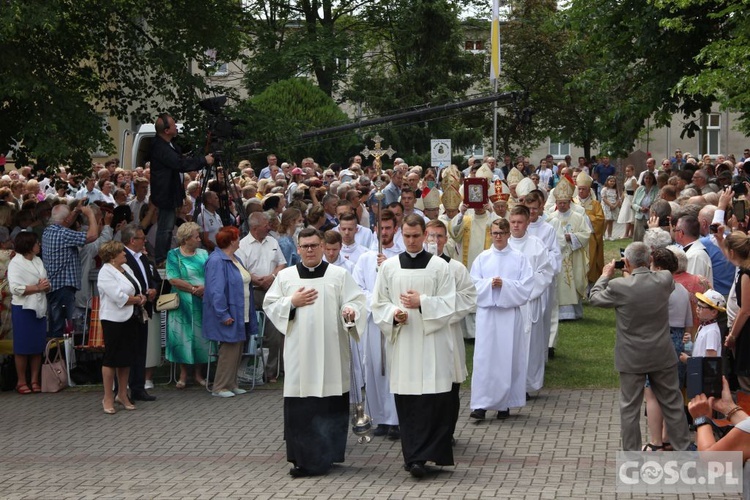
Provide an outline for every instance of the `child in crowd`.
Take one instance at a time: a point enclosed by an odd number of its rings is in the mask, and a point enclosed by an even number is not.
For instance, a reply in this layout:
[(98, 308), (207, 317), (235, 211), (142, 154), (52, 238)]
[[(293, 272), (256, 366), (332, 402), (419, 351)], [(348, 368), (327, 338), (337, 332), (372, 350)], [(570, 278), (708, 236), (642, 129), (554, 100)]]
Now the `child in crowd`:
[(604, 238), (606, 240), (615, 240), (612, 236), (613, 224), (618, 218), (620, 206), (622, 203), (622, 199), (618, 189), (615, 176), (609, 176), (606, 180), (605, 184), (601, 191), (600, 195), (606, 222), (606, 234)]
[(680, 361), (686, 363), (688, 358), (692, 356), (701, 357), (716, 357), (721, 356), (721, 334), (717, 320), (719, 313), (725, 311), (726, 302), (723, 296), (715, 290), (710, 289), (703, 293), (695, 293), (698, 300), (696, 307), (697, 315), (700, 322), (700, 326), (697, 332), (693, 343), (692, 350), (689, 347), (690, 339), (690, 334), (686, 333), (684, 339), (687, 348), (680, 354)]

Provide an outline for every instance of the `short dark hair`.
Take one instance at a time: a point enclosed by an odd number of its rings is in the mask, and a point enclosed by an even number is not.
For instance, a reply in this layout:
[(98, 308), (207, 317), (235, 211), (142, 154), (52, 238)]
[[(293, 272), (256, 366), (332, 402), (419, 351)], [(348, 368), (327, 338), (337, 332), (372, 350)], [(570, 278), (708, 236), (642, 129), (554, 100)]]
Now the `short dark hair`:
[(308, 227), (301, 230), (297, 238), (298, 243), (302, 238), (306, 238), (316, 236), (322, 241), (324, 240), (324, 236), (321, 231), (313, 227)]
[(389, 209), (383, 209), (380, 213), (380, 217), (379, 217), (381, 221), (391, 221), (394, 223), (394, 227), (395, 225), (397, 220), (395, 215), (394, 212)]
[(676, 272), (678, 268), (678, 260), (674, 253), (665, 247), (661, 247), (653, 250), (651, 255), (653, 264), (660, 269), (670, 271), (670, 273)]
[(22, 231), (18, 233), (15, 239), (15, 244), (14, 244), (16, 253), (23, 255), (28, 254), (33, 251), (33, 247), (38, 241), (38, 237), (34, 232), (28, 231)]
[(426, 228), (426, 224), (423, 217), (419, 215), (415, 214), (411, 214), (404, 218), (402, 226), (407, 226), (414, 227), (419, 226), (424, 234)]
[(521, 215), (528, 219), (529, 217), (530, 219), (530, 212), (528, 208), (524, 205), (517, 204), (511, 210), (510, 215)]
[(324, 233), (324, 240), (325, 244), (335, 244), (343, 242), (341, 234), (337, 231), (329, 230)]

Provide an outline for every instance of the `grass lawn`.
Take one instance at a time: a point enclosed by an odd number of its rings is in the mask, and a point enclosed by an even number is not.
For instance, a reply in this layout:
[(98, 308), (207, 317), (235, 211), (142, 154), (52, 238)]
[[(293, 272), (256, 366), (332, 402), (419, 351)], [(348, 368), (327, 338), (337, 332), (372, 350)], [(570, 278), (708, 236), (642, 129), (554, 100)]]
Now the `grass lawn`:
[[(548, 362), (545, 375), (545, 387), (573, 389), (584, 388), (619, 388), (618, 374), (614, 369), (615, 316), (614, 309), (604, 309), (592, 307), (584, 302), (584, 316), (582, 320), (561, 322), (559, 332), (555, 358)], [(630, 240), (620, 240), (612, 242), (605, 241), (605, 263), (613, 259), (619, 259), (619, 249), (626, 247)], [(471, 375), (474, 344), (466, 342), (468, 368)], [(470, 388), (470, 376), (464, 384), (464, 388)]]

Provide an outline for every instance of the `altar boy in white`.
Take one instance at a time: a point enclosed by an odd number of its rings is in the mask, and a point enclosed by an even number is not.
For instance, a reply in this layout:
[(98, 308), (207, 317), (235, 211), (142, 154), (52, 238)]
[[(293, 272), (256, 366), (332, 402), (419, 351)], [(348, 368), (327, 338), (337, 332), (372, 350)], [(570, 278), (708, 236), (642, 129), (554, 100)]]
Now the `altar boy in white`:
[(528, 302), (533, 289), (534, 281), (533, 271), (527, 257), (509, 247), (510, 229), (509, 222), (503, 218), (493, 221), (490, 230), (493, 246), (481, 253), (474, 261), (470, 273), (477, 290), (477, 322), (471, 392), (471, 419), (484, 420), (487, 410), (496, 410), (498, 419), (508, 418), (510, 407), (523, 407), (526, 403), (526, 367), (528, 361), (526, 357), (525, 323), (520, 307)]

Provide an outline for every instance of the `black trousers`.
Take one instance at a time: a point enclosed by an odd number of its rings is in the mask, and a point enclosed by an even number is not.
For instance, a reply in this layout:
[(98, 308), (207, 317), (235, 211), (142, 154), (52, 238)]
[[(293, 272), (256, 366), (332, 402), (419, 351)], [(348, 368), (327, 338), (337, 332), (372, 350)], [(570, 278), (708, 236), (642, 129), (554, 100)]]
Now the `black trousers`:
[(144, 390), (145, 380), (145, 368), (147, 354), (148, 332), (148, 323), (142, 323), (138, 322), (136, 330), (134, 333), (133, 341), (135, 354), (133, 363), (131, 366), (129, 376), (129, 388), (136, 393)]

